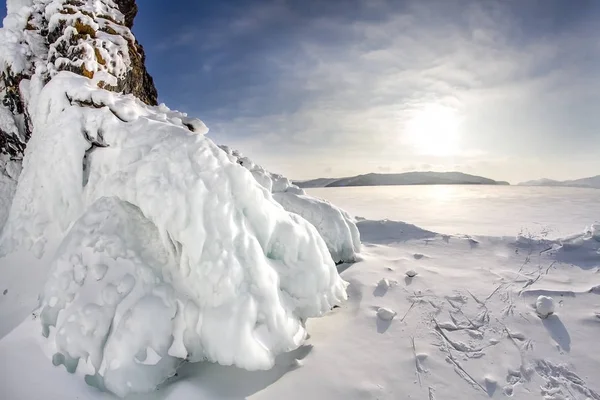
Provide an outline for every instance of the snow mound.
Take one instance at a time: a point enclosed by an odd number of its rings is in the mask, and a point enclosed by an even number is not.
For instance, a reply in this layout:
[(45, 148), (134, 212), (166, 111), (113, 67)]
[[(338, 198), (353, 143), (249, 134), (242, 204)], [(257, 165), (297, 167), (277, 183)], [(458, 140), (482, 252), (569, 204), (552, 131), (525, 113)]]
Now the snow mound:
[(230, 157), (232, 161), (242, 165), (251, 172), (257, 182), (273, 193), (274, 199), (288, 211), (299, 215), (315, 226), (327, 245), (333, 259), (337, 262), (352, 262), (356, 260), (356, 254), (360, 252), (360, 234), (356, 225), (356, 221), (348, 213), (325, 200), (315, 198), (306, 194), (303, 190), (281, 175), (271, 173), (238, 152), (226, 146), (220, 146)]
[[(55, 348), (54, 362), (74, 371), (79, 364), (88, 376), (88, 382), (123, 396), (131, 392), (150, 390), (170, 375), (183, 360), (194, 362), (206, 360), (247, 369), (267, 369), (273, 366), (275, 355), (299, 347), (305, 336), (303, 322), (307, 317), (318, 317), (346, 298), (345, 283), (339, 276), (326, 244), (313, 225), (299, 216), (285, 211), (245, 168), (241, 167), (206, 137), (191, 130), (183, 115), (171, 111), (165, 106), (151, 107), (132, 96), (124, 96), (100, 89), (93, 80), (65, 71), (57, 73), (28, 104), (35, 131), (26, 149), (22, 171), (2, 239), (2, 249), (5, 253), (24, 246), (41, 256), (50, 237), (64, 238), (56, 253), (50, 277), (41, 297), (42, 323), (50, 345)], [(205, 126), (196, 120), (195, 127)]]
[(537, 298), (536, 303), (536, 310), (538, 314), (541, 318), (546, 318), (550, 315), (554, 313), (555, 309), (555, 303), (553, 298), (551, 297), (541, 295)]

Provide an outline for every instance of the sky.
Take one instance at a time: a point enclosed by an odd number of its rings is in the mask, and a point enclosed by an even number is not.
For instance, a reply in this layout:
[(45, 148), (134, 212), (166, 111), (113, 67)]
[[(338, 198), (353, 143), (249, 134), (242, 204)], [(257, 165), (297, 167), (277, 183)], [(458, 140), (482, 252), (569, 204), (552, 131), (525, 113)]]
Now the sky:
[(540, 178), (569, 179), (600, 174), (600, 1), (588, 0), (469, 1), (465, 0), (231, 0), (209, 1), (175, 0), (169, 1), (138, 1), (140, 10), (132, 30), (147, 52), (147, 68), (155, 80), (161, 102), (202, 119), (210, 129), (209, 138), (237, 149), (268, 169), (295, 179), (347, 176), (372, 172), (399, 172), (419, 170), (458, 171), (514, 182)]

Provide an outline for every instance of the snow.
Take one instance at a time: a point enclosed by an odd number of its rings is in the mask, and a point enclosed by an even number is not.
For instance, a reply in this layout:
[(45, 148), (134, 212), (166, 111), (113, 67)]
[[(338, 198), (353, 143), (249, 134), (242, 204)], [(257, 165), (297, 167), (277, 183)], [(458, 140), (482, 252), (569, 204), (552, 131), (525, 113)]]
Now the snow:
[(29, 7), (33, 4), (33, 0), (7, 0), (6, 5), (8, 15), (9, 14), (18, 12), (22, 7)]
[(536, 311), (541, 318), (546, 318), (555, 312), (555, 302), (552, 297), (540, 295), (537, 299), (535, 305)]

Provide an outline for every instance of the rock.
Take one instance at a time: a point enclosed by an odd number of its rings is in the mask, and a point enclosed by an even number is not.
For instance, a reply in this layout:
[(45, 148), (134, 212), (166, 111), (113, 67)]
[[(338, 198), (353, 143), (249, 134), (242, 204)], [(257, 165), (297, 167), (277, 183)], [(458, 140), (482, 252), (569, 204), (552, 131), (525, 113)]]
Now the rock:
[(406, 271), (405, 275), (411, 278), (415, 277), (417, 274), (417, 272), (416, 271), (411, 269), (411, 270)]
[(134, 19), (137, 14), (138, 10), (137, 4), (136, 4), (135, 0), (115, 0), (119, 10), (124, 15), (125, 19), (125, 23), (127, 27), (131, 29), (133, 27)]
[(539, 296), (536, 301), (536, 311), (541, 318), (546, 318), (554, 313), (555, 309), (555, 303), (553, 297), (543, 296)]
[(388, 308), (380, 307), (377, 312), (377, 316), (381, 319), (385, 321), (391, 321), (397, 314), (396, 312)]

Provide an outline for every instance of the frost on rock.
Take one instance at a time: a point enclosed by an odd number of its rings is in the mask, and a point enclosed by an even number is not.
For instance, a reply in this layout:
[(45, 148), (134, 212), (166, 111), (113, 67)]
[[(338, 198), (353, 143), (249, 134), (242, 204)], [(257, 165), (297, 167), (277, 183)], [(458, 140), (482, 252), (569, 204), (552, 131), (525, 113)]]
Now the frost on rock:
[(53, 362), (74, 370), (79, 365), (87, 372), (89, 382), (123, 396), (130, 392), (149, 390), (170, 375), (183, 359), (193, 362), (205, 360), (248, 369), (266, 369), (272, 367), (275, 355), (298, 347), (306, 337), (302, 320), (321, 315), (346, 298), (345, 288), (323, 239), (311, 224), (299, 216), (285, 211), (248, 171), (233, 161), (208, 138), (188, 129), (185, 115), (170, 110), (165, 106), (151, 107), (132, 96), (124, 96), (100, 89), (89, 79), (63, 70), (45, 85), (29, 108), (35, 130), (26, 150), (23, 167), (1, 243), (5, 252), (24, 246), (41, 256), (50, 237), (64, 237), (56, 253), (51, 274), (41, 298), (43, 328), (56, 352)]
[(251, 172), (257, 182), (273, 193), (274, 199), (288, 211), (299, 215), (316, 227), (320, 235), (325, 241), (333, 259), (337, 262), (352, 262), (356, 260), (356, 254), (360, 252), (360, 235), (354, 219), (348, 213), (325, 200), (315, 198), (306, 194), (304, 190), (293, 184), (286, 178), (278, 174), (272, 174), (242, 155), (237, 151), (225, 146), (220, 146), (231, 158), (231, 160), (243, 166)]

